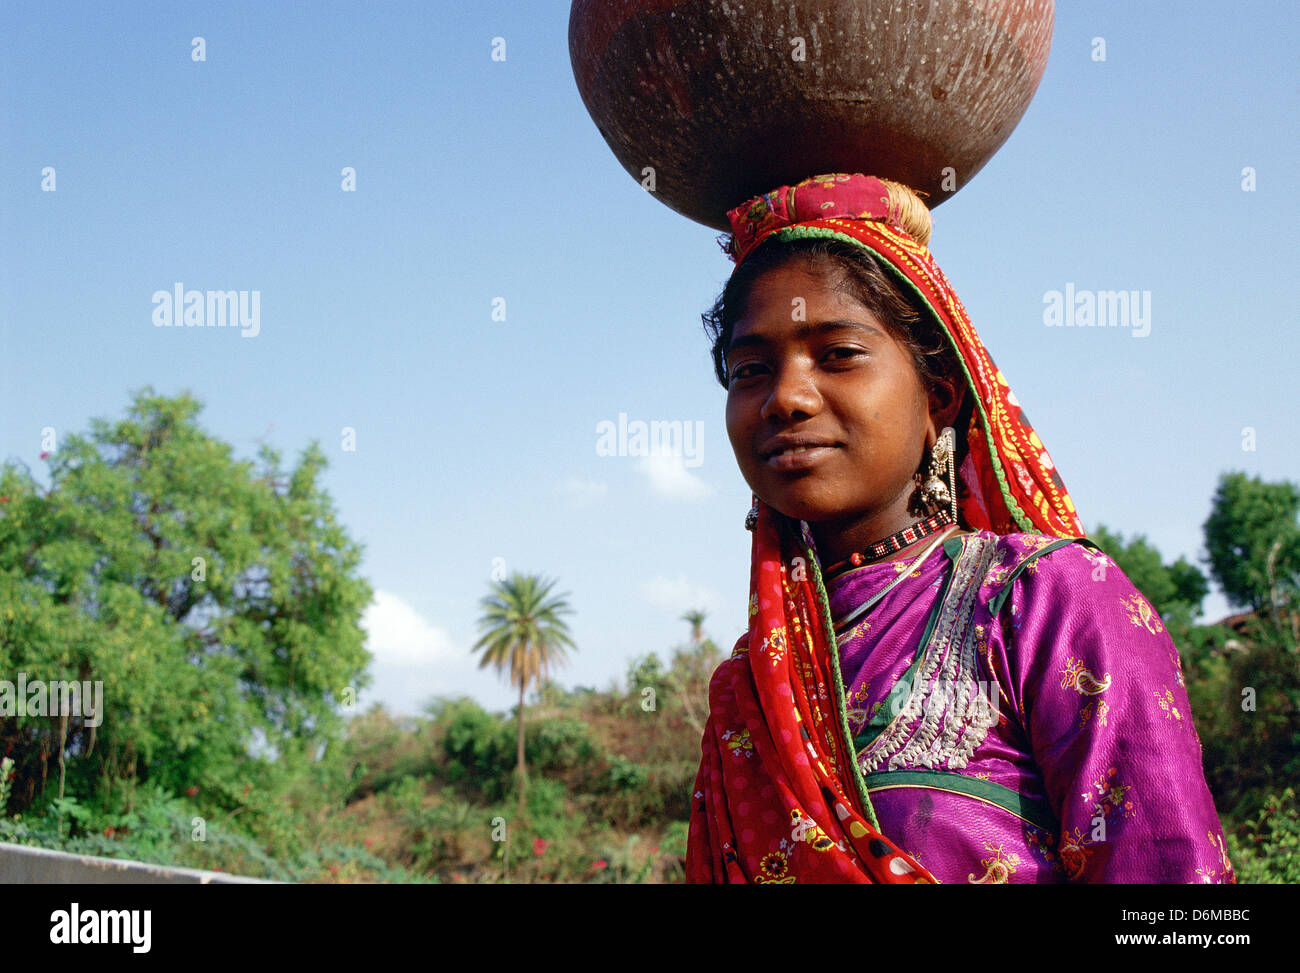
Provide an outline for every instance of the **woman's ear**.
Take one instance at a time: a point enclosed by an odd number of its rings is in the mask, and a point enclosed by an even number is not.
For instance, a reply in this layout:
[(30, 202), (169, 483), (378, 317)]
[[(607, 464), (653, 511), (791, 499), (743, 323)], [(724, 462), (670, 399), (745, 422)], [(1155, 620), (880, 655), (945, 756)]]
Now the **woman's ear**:
[(938, 434), (945, 427), (954, 425), (961, 410), (966, 391), (964, 383), (958, 384), (957, 379), (939, 378), (929, 392), (928, 397), (931, 424), (933, 429), (932, 438), (927, 445), (932, 445)]

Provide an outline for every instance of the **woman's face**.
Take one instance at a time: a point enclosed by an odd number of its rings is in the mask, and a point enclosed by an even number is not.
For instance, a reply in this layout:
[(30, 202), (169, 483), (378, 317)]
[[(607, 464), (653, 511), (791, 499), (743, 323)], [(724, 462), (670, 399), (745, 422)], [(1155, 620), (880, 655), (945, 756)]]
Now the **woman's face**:
[(761, 275), (751, 287), (745, 314), (736, 322), (726, 358), (729, 381), (726, 416), (729, 437), (743, 475), (757, 497), (785, 515), (811, 523), (872, 524), (904, 518), (904, 523), (882, 530), (888, 534), (911, 520), (906, 511), (924, 448), (936, 438), (929, 399), (906, 347), (892, 337), (873, 313), (803, 259), (794, 259)]

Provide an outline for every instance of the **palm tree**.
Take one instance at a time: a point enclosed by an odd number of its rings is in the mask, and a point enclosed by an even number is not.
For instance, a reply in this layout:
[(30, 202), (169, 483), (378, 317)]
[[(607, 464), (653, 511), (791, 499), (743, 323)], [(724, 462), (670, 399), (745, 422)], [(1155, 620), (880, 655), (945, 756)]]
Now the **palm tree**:
[(708, 710), (708, 693), (711, 676), (719, 661), (717, 648), (711, 639), (704, 637), (703, 625), (708, 613), (700, 608), (686, 611), (681, 617), (691, 627), (691, 649), (676, 651), (669, 674), (668, 681), (687, 721), (702, 735), (705, 727), (704, 720)]
[(523, 817), (526, 776), (524, 741), (524, 695), (530, 684), (546, 679), (551, 666), (565, 661), (565, 646), (576, 648), (561, 616), (573, 612), (563, 597), (549, 594), (556, 582), (532, 575), (522, 575), (516, 572), (506, 579), (493, 584), (491, 593), (482, 600), (484, 612), (479, 621), (481, 635), (471, 651), (482, 651), (479, 669), (492, 665), (502, 674), (509, 666), (511, 684), (519, 687), (517, 772), (519, 784), (520, 817)]
[(698, 647), (703, 639), (702, 627), (704, 621), (707, 617), (707, 612), (699, 609), (694, 609), (686, 612), (681, 618), (689, 623), (691, 627), (691, 639), (694, 646)]

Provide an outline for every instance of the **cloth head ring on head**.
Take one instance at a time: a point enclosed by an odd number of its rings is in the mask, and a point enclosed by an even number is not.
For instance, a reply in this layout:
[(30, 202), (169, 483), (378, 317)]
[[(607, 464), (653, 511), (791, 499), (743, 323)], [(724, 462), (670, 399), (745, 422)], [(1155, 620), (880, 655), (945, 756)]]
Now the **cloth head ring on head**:
[(811, 238), (831, 238), (859, 246), (874, 254), (894, 274), (902, 288), (917, 296), (950, 341), (975, 402), (966, 436), (968, 450), (959, 473), (967, 488), (960, 502), (961, 517), (969, 527), (1004, 534), (1022, 531), (1065, 537), (1083, 537), (1083, 528), (1062, 479), (1006, 381), (990, 357), (951, 286), (927, 248), (917, 243), (899, 224), (900, 212), (881, 179), (860, 174), (832, 174), (816, 176), (757, 196), (727, 213), (733, 232), (730, 254), (738, 268), (760, 245), (775, 235), (782, 242)]

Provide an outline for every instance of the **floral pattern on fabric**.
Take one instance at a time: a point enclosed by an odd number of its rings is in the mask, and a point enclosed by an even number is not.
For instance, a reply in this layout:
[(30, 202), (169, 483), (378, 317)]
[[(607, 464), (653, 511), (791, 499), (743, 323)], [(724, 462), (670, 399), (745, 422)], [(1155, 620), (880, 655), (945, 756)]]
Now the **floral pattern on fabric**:
[(981, 860), (980, 864), (985, 870), (983, 875), (977, 878), (974, 873), (968, 874), (968, 881), (972, 884), (1007, 884), (1011, 876), (1015, 874), (1020, 863), (1020, 855), (1015, 853), (1008, 854), (1004, 852), (1001, 845), (995, 847), (988, 842), (984, 842), (984, 848), (991, 853), (989, 857)]
[(1132, 595), (1125, 597), (1122, 601), (1131, 623), (1136, 626), (1144, 627), (1153, 634), (1158, 634), (1164, 631), (1163, 623), (1149, 602), (1139, 593), (1135, 591)]
[[(1061, 688), (1072, 688), (1085, 697), (1099, 697), (1111, 686), (1112, 676), (1106, 672), (1100, 679), (1085, 667), (1081, 660), (1068, 656), (1062, 671)], [(1079, 728), (1085, 726), (1092, 719), (1095, 711), (1099, 727), (1106, 727), (1109, 704), (1103, 699), (1098, 698), (1085, 701), (1079, 710)]]

